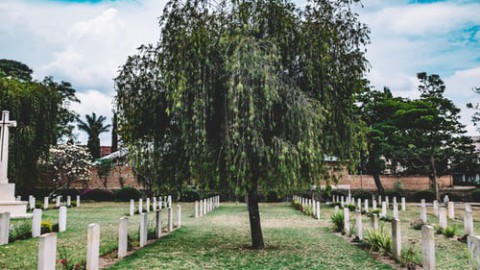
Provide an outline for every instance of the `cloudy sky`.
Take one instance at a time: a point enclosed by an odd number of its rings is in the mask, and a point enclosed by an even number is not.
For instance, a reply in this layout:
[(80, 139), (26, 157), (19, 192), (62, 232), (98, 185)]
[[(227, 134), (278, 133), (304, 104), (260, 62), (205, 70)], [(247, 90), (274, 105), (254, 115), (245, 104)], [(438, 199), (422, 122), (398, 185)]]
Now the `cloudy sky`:
[[(164, 8), (165, 0), (121, 0), (115, 1), (95, 0), (1, 0), (0, 8), (0, 58), (14, 59), (27, 64), (35, 71), (34, 78), (40, 79), (49, 74), (57, 79), (71, 82), (77, 91), (77, 95), (82, 102), (73, 107), (81, 116), (93, 112), (110, 117), (114, 93), (113, 80), (120, 65), (142, 44), (155, 42), (159, 36), (158, 18)], [(419, 0), (363, 0), (363, 8), (356, 8), (361, 20), (371, 27), (371, 43), (368, 47), (367, 57), (372, 66), (368, 76), (373, 86), (380, 89), (388, 85), (396, 95), (415, 98), (419, 96), (417, 89), (416, 73), (424, 71), (441, 75), (447, 85), (446, 96), (452, 99), (462, 110), (462, 118), (471, 136), (477, 133), (470, 120), (473, 111), (465, 108), (465, 103), (480, 101), (480, 96), (472, 92), (473, 87), (480, 85), (480, 0), (423, 1)], [(110, 145), (110, 134), (103, 134), (101, 138), (102, 145)], [(86, 135), (78, 132), (80, 141), (86, 142)], [(304, 0), (297, 0), (301, 5)]]

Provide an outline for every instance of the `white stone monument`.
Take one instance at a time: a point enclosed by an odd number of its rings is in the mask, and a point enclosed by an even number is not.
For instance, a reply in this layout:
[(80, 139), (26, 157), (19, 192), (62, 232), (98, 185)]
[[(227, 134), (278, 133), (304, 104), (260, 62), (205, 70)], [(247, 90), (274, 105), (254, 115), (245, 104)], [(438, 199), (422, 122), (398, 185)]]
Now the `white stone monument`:
[(25, 217), (31, 217), (31, 215), (27, 213), (27, 202), (21, 201), (17, 201), (14, 196), (15, 192), (15, 184), (8, 182), (7, 172), (8, 170), (9, 127), (16, 127), (17, 125), (16, 121), (10, 121), (9, 116), (9, 111), (2, 111), (2, 117), (0, 121), (0, 190), (0, 213), (9, 212), (12, 218)]

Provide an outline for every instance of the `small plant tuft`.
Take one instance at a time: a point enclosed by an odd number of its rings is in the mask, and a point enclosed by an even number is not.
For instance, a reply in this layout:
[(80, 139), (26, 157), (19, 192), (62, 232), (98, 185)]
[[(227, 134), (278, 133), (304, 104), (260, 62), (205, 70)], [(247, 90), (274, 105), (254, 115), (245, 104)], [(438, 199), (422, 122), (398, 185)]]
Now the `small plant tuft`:
[(334, 213), (331, 216), (331, 220), (333, 224), (333, 228), (335, 232), (343, 232), (344, 230), (344, 216), (343, 212), (339, 212), (341, 211)]
[(383, 255), (387, 255), (391, 254), (392, 248), (392, 239), (390, 234), (385, 228), (383, 224), (382, 224), (379, 229), (380, 230), (374, 231), (376, 230), (369, 230), (365, 238), (364, 237), (365, 242), (369, 245), (371, 250), (374, 251), (381, 253)]
[(450, 226), (446, 227), (443, 231), (444, 236), (448, 238), (451, 238), (455, 236), (457, 231), (457, 227), (455, 226)]

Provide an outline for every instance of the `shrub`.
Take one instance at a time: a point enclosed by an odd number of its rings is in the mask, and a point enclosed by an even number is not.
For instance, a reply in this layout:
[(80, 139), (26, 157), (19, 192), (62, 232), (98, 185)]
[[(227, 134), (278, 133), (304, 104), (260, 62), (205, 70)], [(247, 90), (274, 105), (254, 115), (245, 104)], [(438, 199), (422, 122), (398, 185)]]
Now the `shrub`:
[(43, 207), (43, 203), (39, 202), (36, 202), (35, 204), (35, 208), (40, 209), (44, 208)]
[(421, 200), (422, 199), (426, 199), (424, 200), (430, 201), (434, 200), (435, 196), (434, 197), (434, 192), (431, 190), (421, 190), (423, 191), (418, 191), (413, 193), (410, 198), (412, 201), (416, 202), (420, 202)]
[(102, 189), (94, 189), (93, 190), (89, 190), (89, 191), (84, 193), (83, 196), (86, 200), (103, 201), (114, 201), (114, 194), (110, 190)]
[(443, 232), (444, 236), (448, 238), (451, 238), (455, 236), (457, 229), (455, 226), (449, 226), (447, 227), (443, 230)]
[(385, 216), (381, 216), (379, 219), (386, 222), (392, 222), (393, 220), (393, 216), (387, 215)]
[(312, 207), (311, 205), (307, 205), (305, 208), (305, 214), (309, 216), (312, 214)]
[(53, 232), (53, 223), (50, 221), (41, 221), (41, 234), (43, 234)]
[(63, 196), (63, 198), (67, 199), (66, 198), (67, 196), (71, 196), (71, 198), (76, 198), (77, 195), (80, 195), (80, 192), (76, 189), (60, 189), (56, 191), (55, 194)]
[(346, 207), (350, 210), (349, 211), (353, 212), (356, 211), (356, 207), (357, 209), (356, 205), (352, 204), (348, 204)]
[(433, 225), (434, 229), (435, 229), (435, 233), (438, 234), (443, 234), (444, 230), (443, 228), (438, 225)]
[(397, 202), (400, 203), (400, 198), (404, 196), (403, 195), (402, 192), (401, 192), (397, 190), (387, 190), (389, 191), (385, 191), (384, 196), (388, 196), (390, 200), (390, 202), (393, 202), (393, 197), (397, 197)]
[(480, 189), (477, 189), (473, 191), (471, 195), (471, 197), (472, 201), (476, 202), (480, 202)]
[(296, 200), (292, 200), (291, 203), (294, 208), (301, 211), (302, 205)]
[(422, 219), (418, 219), (413, 221), (412, 221), (410, 225), (414, 230), (421, 230), (422, 226), (425, 225), (425, 224)]
[(374, 251), (381, 253), (383, 255), (388, 255), (391, 253), (392, 247), (392, 241), (390, 233), (386, 230), (383, 223), (377, 231), (373, 230), (369, 230), (365, 238), (364, 237), (365, 242), (369, 245), (371, 250)]
[(417, 268), (415, 267), (420, 264), (420, 257), (416, 249), (415, 248), (415, 241), (413, 240), (409, 240), (409, 244), (407, 249), (402, 249), (401, 256), (401, 265), (405, 267), (409, 270), (413, 270)]
[(76, 207), (77, 206), (77, 202), (75, 201), (71, 201), (71, 207)]
[(138, 190), (132, 187), (127, 186), (120, 189), (115, 192), (115, 200), (118, 201), (129, 201), (132, 199), (137, 200), (141, 198), (142, 197), (142, 193)]
[(276, 191), (269, 191), (267, 197), (267, 201), (270, 202), (280, 202), (282, 198), (278, 195)]
[(28, 239), (32, 237), (31, 224), (30, 220), (25, 220), (21, 222), (20, 222), (14, 226), (13, 227), (10, 231), (9, 234), (9, 242), (13, 242), (17, 240), (21, 240)]
[(334, 231), (339, 232), (343, 232), (344, 230), (344, 216), (343, 212), (339, 212), (341, 211), (337, 212), (336, 212), (331, 215), (331, 220), (333, 224), (333, 227)]
[(201, 197), (198, 191), (193, 189), (188, 188), (183, 190), (180, 196), (181, 200), (185, 202), (193, 202), (199, 200), (200, 200)]
[(457, 193), (446, 193), (441, 195), (441, 200), (443, 203), (443, 198), (446, 196), (448, 196), (449, 200), (452, 201), (458, 202), (459, 201), (464, 201), (464, 196), (461, 195)]
[(372, 196), (372, 193), (367, 191), (359, 190), (355, 191), (354, 191), (352, 195), (354, 197), (357, 199), (359, 198), (363, 200), (362, 201), (366, 199), (371, 200)]

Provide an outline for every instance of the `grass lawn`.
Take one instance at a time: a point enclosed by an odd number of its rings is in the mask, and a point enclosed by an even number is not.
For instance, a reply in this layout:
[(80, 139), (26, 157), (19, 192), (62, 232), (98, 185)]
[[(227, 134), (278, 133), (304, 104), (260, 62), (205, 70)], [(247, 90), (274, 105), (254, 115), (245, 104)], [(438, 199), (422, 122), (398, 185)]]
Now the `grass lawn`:
[[(284, 203), (262, 203), (260, 207), (266, 250), (256, 251), (248, 249), (250, 242), (248, 215), (244, 204), (222, 203), (221, 207), (201, 218), (193, 219), (193, 203), (182, 203), (182, 228), (115, 264), (108, 269), (261, 269), (393, 269), (378, 261), (368, 253), (331, 232), (330, 216), (334, 210), (322, 204), (322, 219), (319, 221), (307, 216)], [(101, 227), (101, 255), (114, 251), (117, 245), (118, 219), (128, 212), (129, 203), (110, 203), (82, 203), (81, 208), (68, 208), (68, 231), (58, 234), (58, 255), (64, 249), (70, 262), (76, 263), (86, 261), (87, 226), (91, 223), (99, 223)], [(37, 269), (38, 238), (18, 241), (0, 247), (0, 269)], [(467, 269), (467, 244), (437, 234), (435, 238), (437, 261), (437, 269)], [(399, 212), (402, 225), (403, 248), (407, 246), (408, 240), (413, 240), (420, 255), (420, 232), (410, 228), (410, 221), (418, 219), (419, 213), (417, 205), (409, 204), (406, 212)], [(448, 220), (449, 225), (458, 226), (457, 237), (463, 234), (463, 207), (457, 207), (456, 212), (457, 221)], [(129, 234), (132, 239), (138, 239), (139, 215), (130, 218)], [(43, 220), (58, 221), (58, 210), (49, 210), (43, 212)], [(480, 232), (480, 212), (474, 207), (475, 225), (476, 232)], [(430, 223), (438, 223), (438, 219), (434, 216), (430, 207), (428, 218)], [(368, 230), (370, 226), (370, 218), (363, 216), (364, 230)], [(24, 221), (15, 220), (11, 222), (15, 226)], [(153, 212), (149, 216), (152, 227), (154, 218)], [(163, 211), (164, 226), (166, 226), (166, 211)], [(355, 217), (351, 216), (351, 224), (355, 224)], [(385, 224), (389, 229), (391, 223)]]
[(343, 239), (331, 233), (329, 220), (318, 221), (306, 216), (283, 203), (260, 205), (263, 231), (266, 245), (266, 250), (256, 251), (248, 249), (250, 242), (249, 225), (247, 212), (244, 204), (223, 203), (221, 207), (203, 217), (196, 220), (187, 215), (184, 226), (172, 234), (126, 258), (108, 269), (243, 269), (392, 269), (390, 266), (380, 263), (366, 252), (348, 243)]

